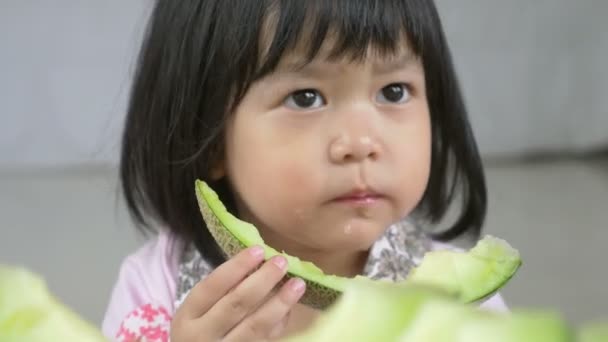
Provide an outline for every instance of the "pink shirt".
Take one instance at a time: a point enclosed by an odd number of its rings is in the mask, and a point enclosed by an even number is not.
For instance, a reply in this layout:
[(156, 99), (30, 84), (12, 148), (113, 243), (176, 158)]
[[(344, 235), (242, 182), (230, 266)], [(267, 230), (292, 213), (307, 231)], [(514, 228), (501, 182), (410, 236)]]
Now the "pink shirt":
[[(125, 259), (121, 265), (117, 281), (113, 289), (107, 310), (102, 325), (102, 331), (106, 337), (112, 340), (130, 341), (133, 335), (129, 335), (129, 331), (141, 330), (143, 323), (155, 322), (159, 325), (165, 325), (164, 331), (159, 330), (151, 332), (147, 335), (148, 340), (168, 341), (167, 331), (171, 316), (175, 311), (176, 291), (179, 261), (183, 247), (180, 242), (167, 232), (162, 232)], [(508, 310), (500, 294), (496, 294), (481, 304), (480, 308), (502, 311)], [(437, 244), (437, 249), (444, 249), (445, 245)]]
[(172, 315), (176, 311), (174, 306), (176, 291), (179, 259), (182, 247), (180, 242), (168, 233), (163, 232), (145, 244), (124, 260), (120, 268), (117, 281), (114, 286), (108, 306), (102, 324), (102, 332), (108, 339), (115, 340), (123, 322), (131, 312), (143, 306), (151, 303), (164, 308)]

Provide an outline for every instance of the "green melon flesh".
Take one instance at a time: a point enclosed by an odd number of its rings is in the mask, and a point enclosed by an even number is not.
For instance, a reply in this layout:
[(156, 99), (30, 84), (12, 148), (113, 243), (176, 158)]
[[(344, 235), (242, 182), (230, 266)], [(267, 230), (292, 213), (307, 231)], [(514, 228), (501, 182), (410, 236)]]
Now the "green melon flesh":
[(558, 315), (551, 312), (531, 311), (515, 311), (510, 314), (499, 314), (474, 309), (457, 303), (439, 302), (430, 302), (419, 311), (414, 322), (405, 329), (397, 341), (402, 342), (458, 342), (462, 341), (475, 342), (567, 342), (572, 341), (572, 334), (566, 322)]
[(578, 337), (578, 342), (608, 342), (608, 321), (602, 322), (596, 321), (598, 322), (589, 322), (580, 327)]
[(425, 254), (423, 262), (411, 271), (408, 279), (423, 283), (444, 287), (459, 295), (461, 301), (466, 303), (480, 300), (493, 293), (509, 281), (521, 265), (521, 259), (518, 251), (512, 248), (506, 241), (490, 236), (486, 236), (474, 247), (466, 253), (458, 253), (446, 250), (434, 251)]
[[(442, 288), (458, 295), (463, 302), (472, 302), (488, 296), (504, 285), (515, 273), (521, 264), (519, 253), (504, 241), (493, 237), (484, 237), (470, 252), (444, 251), (435, 251), (427, 253), (419, 266), (412, 271), (406, 282), (418, 282)], [(286, 278), (293, 277), (302, 278), (307, 284), (307, 290), (300, 303), (323, 309), (335, 302), (349, 282), (360, 277), (347, 278), (326, 274), (312, 263), (279, 251), (265, 244), (256, 227), (237, 218), (228, 212), (216, 193), (204, 182), (197, 179), (195, 187), (199, 208), (210, 232), (228, 258), (248, 247), (258, 245), (264, 247), (266, 260), (280, 254), (288, 259), (288, 274)]]
[(82, 342), (107, 342), (100, 332), (93, 326), (79, 317), (50, 294), (44, 281), (38, 276), (24, 269), (0, 265), (0, 341), (5, 342), (77, 341)]
[(532, 311), (503, 314), (482, 310), (460, 303), (449, 297), (421, 286), (411, 285), (385, 284), (370, 282), (350, 282), (338, 302), (322, 314), (316, 322), (307, 330), (281, 340), (283, 342), (303, 342), (308, 341), (323, 342), (338, 341), (361, 342), (373, 341), (394, 342), (563, 342), (571, 341), (571, 333), (565, 321), (551, 312)]
[(335, 305), (324, 311), (311, 327), (300, 334), (281, 340), (283, 342), (304, 342), (313, 341), (318, 342), (341, 341), (357, 342), (370, 341), (396, 341), (401, 334), (414, 322), (420, 309), (429, 302), (436, 300), (446, 300), (447, 295), (436, 289), (421, 287), (411, 284), (397, 284), (385, 282), (359, 281), (355, 280), (347, 284), (343, 294), (337, 301)]

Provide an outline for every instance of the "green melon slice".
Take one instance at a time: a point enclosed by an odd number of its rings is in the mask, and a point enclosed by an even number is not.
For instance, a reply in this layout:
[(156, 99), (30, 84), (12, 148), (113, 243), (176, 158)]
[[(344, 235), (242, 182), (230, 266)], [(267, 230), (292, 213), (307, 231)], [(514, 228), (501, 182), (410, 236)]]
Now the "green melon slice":
[[(521, 264), (519, 253), (504, 241), (493, 237), (484, 237), (470, 252), (461, 252), (449, 250), (429, 252), (423, 259), (420, 265), (412, 271), (406, 282), (418, 282), (442, 288), (458, 295), (463, 302), (472, 302), (491, 295), (504, 285), (515, 273)], [(335, 302), (350, 281), (364, 277), (347, 278), (326, 274), (311, 262), (304, 261), (266, 245), (255, 226), (239, 219), (229, 213), (215, 192), (205, 182), (197, 180), (195, 185), (196, 195), (200, 210), (210, 232), (228, 258), (248, 247), (258, 244), (264, 248), (266, 260), (280, 254), (287, 258), (289, 264), (286, 280), (291, 277), (301, 277), (307, 284), (307, 290), (300, 302), (315, 308), (323, 309)]]
[(0, 342), (32, 342), (55, 341), (103, 342), (107, 342), (98, 329), (82, 319), (50, 294), (43, 279), (29, 271), (21, 268), (5, 266), (0, 265)]
[(564, 342), (572, 341), (572, 334), (567, 324), (560, 316), (548, 311), (515, 311), (510, 314), (502, 314), (478, 309), (461, 303), (435, 290), (418, 285), (409, 284), (405, 285), (368, 282), (350, 282), (343, 295), (334, 306), (323, 312), (317, 321), (308, 329), (298, 334), (282, 339), (281, 342), (303, 342), (308, 341), (323, 342), (338, 341), (361, 342), (373, 341), (394, 342)]
[(459, 295), (461, 301), (465, 303), (479, 301), (492, 294), (510, 280), (521, 265), (521, 259), (519, 253), (504, 240), (491, 236), (486, 236), (474, 247), (466, 253), (459, 253), (447, 250), (432, 251), (425, 254), (423, 262), (410, 272), (409, 279), (422, 283), (444, 287)]

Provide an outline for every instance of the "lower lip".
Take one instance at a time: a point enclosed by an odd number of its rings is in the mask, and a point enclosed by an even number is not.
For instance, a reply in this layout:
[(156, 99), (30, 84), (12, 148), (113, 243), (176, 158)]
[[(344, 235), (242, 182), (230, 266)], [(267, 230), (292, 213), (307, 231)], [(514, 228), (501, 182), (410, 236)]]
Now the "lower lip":
[(345, 197), (336, 199), (335, 202), (339, 203), (343, 203), (358, 206), (366, 206), (375, 204), (380, 201), (383, 197), (381, 196), (365, 196), (361, 197)]

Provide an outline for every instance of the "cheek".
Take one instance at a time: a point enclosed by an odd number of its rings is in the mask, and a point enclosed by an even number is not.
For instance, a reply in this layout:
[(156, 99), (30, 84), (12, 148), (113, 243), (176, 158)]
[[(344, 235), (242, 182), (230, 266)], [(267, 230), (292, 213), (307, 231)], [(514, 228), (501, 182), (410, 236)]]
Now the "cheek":
[(409, 166), (405, 166), (405, 170), (411, 170), (404, 173), (408, 176), (402, 180), (408, 189), (412, 201), (417, 202), (420, 200), (427, 187), (431, 168), (431, 152), (430, 143), (428, 144), (424, 144), (423, 148), (411, 151), (410, 157), (409, 157), (407, 162)]
[(250, 163), (243, 169), (233, 172), (232, 180), (242, 202), (248, 208), (243, 213), (243, 219), (253, 222), (260, 228), (264, 227), (290, 235), (301, 229), (301, 225), (310, 219), (310, 215), (314, 210), (314, 204), (315, 192), (318, 192), (320, 182), (312, 173), (307, 171), (306, 166), (292, 160), (279, 159), (272, 155), (266, 155)]
[(407, 129), (406, 134), (401, 135), (399, 145), (402, 146), (398, 159), (398, 170), (404, 170), (398, 174), (397, 186), (400, 190), (401, 202), (402, 210), (408, 213), (415, 208), (423, 196), (428, 184), (431, 167), (431, 156), (432, 152), (431, 143), (431, 128), (428, 116), (422, 116), (418, 122)]
[(239, 189), (246, 195), (247, 199), (264, 199), (268, 201), (275, 201), (279, 203), (294, 205), (304, 201), (304, 198), (314, 197), (315, 190), (318, 186), (318, 182), (311, 171), (309, 166), (304, 165), (294, 160), (282, 159), (270, 154), (270, 156), (263, 156), (246, 164), (239, 171), (235, 170), (232, 174), (233, 181), (238, 183)]
[[(270, 226), (282, 226), (289, 223), (280, 221), (293, 216), (300, 216), (307, 211), (323, 183), (322, 174), (314, 163), (314, 154), (310, 147), (304, 144), (288, 143), (289, 139), (281, 135), (280, 130), (262, 125), (255, 126), (252, 122), (241, 125), (235, 125), (233, 130), (226, 136), (230, 139), (227, 143), (227, 166), (228, 176), (236, 190), (251, 212), (257, 219)], [(285, 214), (293, 211), (293, 215)]]

